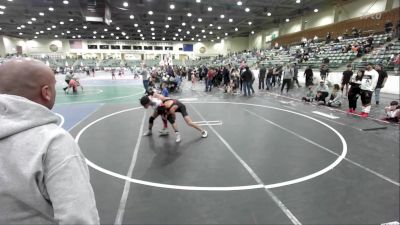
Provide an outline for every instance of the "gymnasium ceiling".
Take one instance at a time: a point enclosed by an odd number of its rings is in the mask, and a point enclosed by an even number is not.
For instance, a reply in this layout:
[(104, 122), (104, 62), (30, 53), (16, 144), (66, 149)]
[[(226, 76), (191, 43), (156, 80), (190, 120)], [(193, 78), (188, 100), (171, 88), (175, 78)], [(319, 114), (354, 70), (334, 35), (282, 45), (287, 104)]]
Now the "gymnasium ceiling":
[[(41, 38), (93, 39), (120, 40), (124, 39), (135, 40), (151, 40), (186, 41), (197, 40), (205, 41), (215, 40), (227, 36), (248, 36), (253, 31), (275, 27), (280, 23), (286, 23), (286, 19), (318, 12), (313, 11), (330, 4), (330, 0), (222, 0), (186, 0), (56, 0), (1, 0), (0, 5), (0, 34), (28, 39)], [(105, 22), (106, 18), (112, 20), (109, 25)], [(99, 22), (91, 22), (87, 20), (99, 20)]]

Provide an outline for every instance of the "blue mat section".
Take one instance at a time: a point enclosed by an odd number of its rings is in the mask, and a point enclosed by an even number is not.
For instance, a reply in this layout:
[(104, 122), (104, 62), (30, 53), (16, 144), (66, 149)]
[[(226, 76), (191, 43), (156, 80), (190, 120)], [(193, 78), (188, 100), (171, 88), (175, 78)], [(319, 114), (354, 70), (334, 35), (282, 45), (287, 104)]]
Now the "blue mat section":
[(83, 120), (98, 109), (98, 108), (103, 105), (99, 103), (97, 104), (85, 104), (69, 105), (65, 105), (55, 106), (53, 109), (54, 112), (59, 114), (63, 116), (65, 120), (65, 121), (62, 127), (66, 130), (70, 130), (74, 125)]

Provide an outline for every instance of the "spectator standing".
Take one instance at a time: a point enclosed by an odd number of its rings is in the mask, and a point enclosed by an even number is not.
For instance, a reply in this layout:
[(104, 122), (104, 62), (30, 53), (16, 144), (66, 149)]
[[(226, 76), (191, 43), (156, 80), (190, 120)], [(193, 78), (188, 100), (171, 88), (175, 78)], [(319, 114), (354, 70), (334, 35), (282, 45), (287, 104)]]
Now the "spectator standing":
[(366, 70), (362, 79), (360, 87), (361, 91), (360, 93), (361, 97), (362, 105), (362, 111), (360, 114), (363, 118), (367, 118), (369, 114), (371, 107), (372, 92), (374, 91), (378, 81), (379, 75), (377, 71), (373, 69), (373, 65), (372, 63), (368, 63)]
[(145, 94), (148, 90), (149, 84), (150, 75), (149, 77), (149, 71), (147, 69), (146, 65), (143, 65), (141, 72), (141, 74), (143, 81), (143, 85), (145, 90)]
[(268, 72), (266, 76), (266, 82), (267, 90), (270, 90), (272, 87), (273, 71), (273, 68), (272, 67), (268, 69)]
[(364, 70), (360, 70), (356, 73), (358, 74), (353, 75), (350, 81), (350, 85), (351, 85), (350, 89), (348, 93), (348, 97), (349, 105), (348, 113), (356, 113), (357, 104), (358, 96), (359, 96), (361, 91), (360, 87), (362, 79), (362, 78), (364, 75)]
[(374, 93), (375, 91), (375, 97), (376, 105), (379, 105), (380, 101), (380, 92), (383, 87), (384, 89), (384, 86), (387, 80), (388, 76), (387, 72), (384, 69), (383, 71), (382, 65), (376, 65), (375, 68), (379, 75), (378, 81), (377, 82), (376, 87)]
[(241, 76), (243, 81), (244, 96), (250, 96), (251, 94), (250, 92), (252, 88), (251, 89), (252, 83), (252, 74), (248, 66), (246, 66), (244, 71)]
[(295, 83), (296, 85), (297, 83), (298, 88), (300, 88), (301, 87), (298, 80), (298, 71), (299, 67), (298, 67), (297, 63), (294, 63), (293, 68), (293, 87)]
[(321, 66), (320, 73), (321, 80), (325, 81), (328, 76), (329, 70), (328, 66), (326, 64), (322, 64)]
[(208, 71), (206, 83), (207, 83), (206, 88), (206, 92), (211, 92), (213, 84), (213, 80), (215, 76), (216, 72), (214, 69), (215, 68), (210, 68)]
[[(264, 84), (265, 85), (266, 67), (264, 66), (262, 66), (259, 72), (259, 90), (263, 89), (265, 88)], [(268, 90), (268, 86), (267, 84), (267, 88)]]
[(311, 66), (308, 66), (304, 73), (305, 79), (305, 86), (308, 87), (312, 85), (313, 85), (313, 72)]
[(353, 65), (349, 64), (347, 66), (347, 70), (343, 72), (343, 74), (341, 84), (341, 90), (343, 94), (344, 87), (346, 91), (345, 93), (346, 97), (348, 94), (349, 84), (351, 79), (353, 75), (352, 66)]
[(224, 67), (222, 72), (223, 76), (223, 80), (225, 91), (224, 91), (226, 94), (230, 83), (230, 72), (227, 65), (225, 66)]
[(281, 95), (286, 84), (286, 93), (288, 93), (293, 77), (293, 70), (290, 65), (291, 64), (287, 64), (284, 70), (283, 71), (283, 79), (281, 89)]

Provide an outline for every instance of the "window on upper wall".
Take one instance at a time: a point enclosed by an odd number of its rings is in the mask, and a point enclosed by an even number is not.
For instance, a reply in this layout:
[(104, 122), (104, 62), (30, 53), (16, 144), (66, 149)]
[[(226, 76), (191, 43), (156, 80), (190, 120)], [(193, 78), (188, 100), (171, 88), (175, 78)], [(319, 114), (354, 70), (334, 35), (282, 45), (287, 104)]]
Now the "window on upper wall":
[(142, 46), (133, 46), (133, 50), (142, 50)]
[(128, 45), (124, 45), (123, 44), (122, 49), (127, 50), (131, 50), (132, 48), (132, 46)]
[(167, 46), (166, 45), (165, 50), (169, 50), (172, 51), (173, 49), (173, 47), (171, 46)]
[(88, 49), (98, 49), (98, 46), (96, 45), (88, 45)]
[(155, 50), (163, 50), (163, 47), (161, 46), (155, 46)]
[(144, 46), (144, 50), (153, 50), (153, 46)]
[(122, 48), (118, 45), (111, 45), (111, 49), (119, 49)]
[(109, 45), (100, 45), (100, 49), (109, 49)]

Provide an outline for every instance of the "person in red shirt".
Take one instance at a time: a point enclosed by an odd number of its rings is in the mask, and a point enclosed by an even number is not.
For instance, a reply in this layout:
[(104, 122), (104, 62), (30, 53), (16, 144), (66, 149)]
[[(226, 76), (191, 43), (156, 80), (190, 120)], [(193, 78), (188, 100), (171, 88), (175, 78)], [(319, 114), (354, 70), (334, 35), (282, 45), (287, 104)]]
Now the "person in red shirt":
[(210, 68), (207, 74), (207, 81), (206, 92), (209, 92), (207, 91), (211, 92), (213, 84), (213, 80), (216, 72), (213, 68)]

